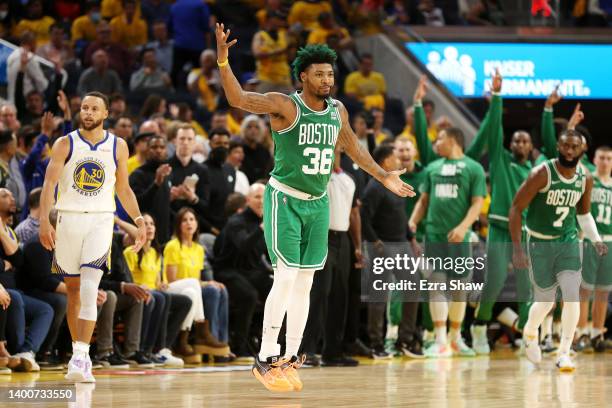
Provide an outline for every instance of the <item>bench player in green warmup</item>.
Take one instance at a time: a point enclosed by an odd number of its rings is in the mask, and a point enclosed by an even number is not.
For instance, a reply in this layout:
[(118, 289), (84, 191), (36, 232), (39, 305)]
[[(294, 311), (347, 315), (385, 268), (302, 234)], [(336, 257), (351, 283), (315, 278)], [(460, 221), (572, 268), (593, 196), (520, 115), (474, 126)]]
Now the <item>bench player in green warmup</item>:
[[(303, 86), (303, 91), (288, 95), (273, 92), (264, 94), (244, 92), (229, 66), (228, 51), (238, 40), (228, 41), (229, 30), (225, 31), (223, 24), (216, 24), (218, 65), (225, 94), (230, 105), (257, 114), (269, 114), (275, 148), (275, 165), (264, 195), (264, 235), (274, 270), (274, 282), (265, 304), (261, 349), (252, 370), (256, 378), (270, 391), (300, 391), (303, 385), (295, 369), (302, 363), (297, 356), (308, 315), (311, 284), (315, 271), (323, 268), (326, 260), (329, 217), (328, 199), (326, 191), (333, 166), (336, 141), (356, 164), (381, 182), (386, 188), (403, 197), (415, 195), (413, 188), (399, 179), (402, 171), (387, 172), (377, 165), (367, 151), (359, 142), (349, 123), (348, 113), (343, 105), (329, 96), (334, 83), (333, 65), (336, 59), (336, 53), (325, 45), (308, 46), (299, 50), (293, 65), (293, 73)], [(280, 356), (280, 347), (277, 342), (285, 312), (287, 316), (286, 347), (284, 358)]]
[[(612, 164), (612, 149), (608, 146), (601, 146), (596, 150), (594, 160), (596, 171), (593, 175), (594, 182), (591, 197), (591, 213), (595, 221), (599, 234), (608, 247), (608, 255), (599, 258), (591, 241), (585, 240), (584, 244), (581, 298), (581, 310), (578, 328), (578, 349), (592, 348), (596, 352), (602, 352), (606, 349), (604, 337), (604, 330), (609, 294), (612, 289)], [(592, 327), (589, 334), (588, 327), (589, 301), (593, 292), (595, 293), (592, 305)]]
[[(558, 158), (547, 161), (535, 168), (517, 192), (509, 213), (509, 223), (513, 246), (513, 263), (516, 268), (528, 268), (533, 287), (534, 301), (530, 309), (528, 320), (523, 331), (528, 359), (538, 365), (542, 359), (538, 339), (538, 330), (544, 319), (555, 304), (557, 289), (561, 289), (564, 301), (562, 313), (562, 336), (556, 365), (561, 371), (572, 372), (575, 366), (569, 354), (580, 312), (579, 298), (581, 259), (576, 220), (586, 236), (593, 243), (597, 252), (601, 257), (607, 253), (608, 247), (602, 242), (590, 210), (593, 179), (579, 163), (583, 152), (583, 139), (579, 132), (569, 129), (560, 135), (558, 142)], [(527, 208), (526, 228), (527, 232), (526, 252), (523, 247), (522, 230), (522, 213)]]

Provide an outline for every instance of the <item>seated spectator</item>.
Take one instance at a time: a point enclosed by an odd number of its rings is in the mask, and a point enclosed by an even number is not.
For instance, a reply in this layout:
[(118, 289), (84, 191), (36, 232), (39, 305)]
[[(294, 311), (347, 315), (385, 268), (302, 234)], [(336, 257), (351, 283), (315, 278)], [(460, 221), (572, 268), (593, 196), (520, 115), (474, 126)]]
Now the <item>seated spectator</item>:
[[(152, 34), (149, 35), (155, 40), (148, 43), (147, 47), (155, 50), (157, 60), (160, 67), (167, 73), (172, 73), (173, 62), (174, 44), (173, 40), (168, 38), (168, 30), (166, 21), (157, 20), (149, 25), (152, 26)], [(152, 0), (157, 1), (159, 0)]]
[(87, 0), (85, 7), (86, 13), (76, 18), (73, 22), (71, 28), (71, 39), (78, 52), (82, 50), (90, 43), (97, 39), (97, 28), (101, 20), (100, 7), (100, 0)]
[(391, 131), (384, 127), (384, 113), (382, 109), (374, 108), (370, 111), (374, 119), (373, 126), (374, 136), (377, 146), (387, 140), (393, 139), (393, 135)]
[(27, 218), (21, 222), (19, 224), (15, 230), (18, 239), (22, 244), (26, 245), (32, 240), (38, 240), (39, 224), (39, 215), (40, 197), (42, 189), (39, 187), (34, 189), (29, 193), (28, 200), (29, 213)]
[(109, 119), (113, 119), (117, 121), (118, 120), (125, 115), (127, 110), (126, 101), (125, 97), (121, 93), (116, 93), (109, 96)]
[(211, 232), (216, 235), (220, 232), (210, 224), (209, 217), (210, 182), (207, 168), (193, 160), (193, 155), (195, 147), (195, 133), (192, 127), (187, 124), (183, 124), (178, 129), (175, 140), (176, 148), (176, 153), (169, 161), (172, 171), (170, 174), (170, 181), (171, 187), (170, 191), (171, 209), (176, 213), (184, 207), (189, 207), (194, 210), (198, 219), (198, 224), (202, 226), (202, 232)]
[(172, 83), (169, 75), (160, 68), (157, 63), (155, 50), (151, 48), (144, 48), (141, 54), (142, 67), (133, 73), (130, 80), (130, 90), (133, 92), (141, 92), (146, 93), (158, 91), (159, 92), (172, 90)]
[(270, 92), (280, 92), (288, 94), (293, 91), (291, 76), (291, 70), (288, 61), (289, 42), (287, 34), (284, 28), (285, 22), (284, 17), (280, 14), (271, 12), (267, 14), (265, 27), (257, 32), (253, 38), (252, 45), (252, 51), (256, 61), (256, 77), (260, 82), (256, 90), (261, 93)]
[(244, 159), (244, 155), (243, 144), (241, 140), (231, 140), (228, 149), (228, 155), (226, 161), (226, 163), (234, 168), (236, 175), (234, 191), (240, 193), (245, 196), (248, 195), (250, 185), (247, 177), (240, 169), (241, 166)]
[(333, 14), (325, 12), (318, 15), (318, 27), (311, 31), (307, 39), (307, 44), (327, 44), (329, 36), (338, 36), (338, 49), (346, 49), (353, 46), (353, 41), (347, 29), (338, 25), (334, 19)]
[(28, 0), (26, 8), (26, 13), (27, 17), (21, 19), (13, 29), (13, 35), (19, 37), (27, 31), (34, 33), (36, 40), (36, 48), (49, 43), (49, 27), (55, 23), (55, 21), (52, 17), (44, 15), (43, 8), (43, 4), (42, 0)]
[(146, 22), (139, 16), (136, 16), (136, 0), (122, 0), (123, 8), (122, 14), (118, 15), (111, 20), (110, 25), (112, 32), (112, 41), (122, 44), (129, 49), (136, 49), (146, 44), (148, 31)]
[(11, 300), (8, 310), (6, 333), (8, 344), (8, 351), (16, 357), (21, 358), (20, 365), (14, 368), (19, 371), (39, 371), (40, 367), (37, 363), (35, 357), (46, 337), (53, 319), (53, 309), (46, 303), (25, 294), (18, 289), (16, 275), (23, 266), (24, 258), (14, 231), (10, 227), (15, 209), (15, 204), (13, 196), (7, 189), (0, 188), (0, 283), (9, 293)]
[(498, 0), (478, 0), (472, 4), (466, 18), (470, 25), (492, 25), (501, 26), (506, 24), (505, 18), (501, 2)]
[(415, 17), (412, 21), (412, 24), (417, 25), (424, 25), (431, 26), (440, 27), (445, 25), (445, 21), (444, 16), (442, 9), (436, 6), (433, 0), (420, 0), (419, 4), (417, 9), (418, 11)]
[(8, 309), (10, 305), (11, 299), (9, 292), (0, 283), (0, 374), (11, 374), (11, 369), (14, 369), (20, 366), (21, 360), (19, 357), (11, 356), (7, 349), (6, 334), (6, 324), (8, 317)]
[(216, 54), (213, 50), (207, 49), (202, 52), (200, 56), (200, 68), (194, 68), (189, 74), (187, 78), (187, 88), (192, 94), (197, 96), (198, 105), (210, 112), (214, 112), (218, 106), (220, 89), (220, 78), (216, 63)]
[(152, 133), (156, 135), (164, 137), (163, 136), (163, 134), (159, 125), (157, 121), (153, 120), (145, 120), (140, 126), (138, 129), (138, 133)]
[(96, 51), (101, 49), (105, 51), (109, 57), (109, 68), (116, 71), (121, 78), (127, 79), (132, 70), (133, 62), (133, 58), (131, 53), (123, 44), (112, 41), (111, 37), (112, 31), (108, 23), (102, 20), (97, 27), (97, 39), (87, 47), (85, 52), (84, 65), (88, 66), (93, 64), (93, 55)]
[(283, 1), (279, 0), (265, 0), (265, 6), (257, 11), (255, 14), (255, 17), (260, 28), (264, 27), (266, 19), (268, 13), (275, 12), (282, 14), (287, 14), (287, 10), (284, 9), (287, 8), (283, 5)]
[[(25, 186), (19, 170), (19, 166), (10, 165), (17, 162), (15, 158), (17, 147), (16, 137), (13, 135), (11, 131), (0, 131), (0, 187), (5, 188), (11, 191), (13, 197), (21, 198), (19, 196), (25, 194)], [(17, 203), (16, 208), (16, 216), (15, 221), (17, 221), (24, 202), (20, 199)]]
[(2, 130), (9, 130), (15, 133), (21, 128), (21, 124), (17, 117), (17, 110), (14, 104), (7, 102), (0, 107), (0, 121), (2, 126)]
[(109, 57), (105, 50), (99, 49), (93, 55), (91, 67), (86, 69), (81, 75), (78, 82), (77, 91), (80, 95), (84, 95), (89, 92), (96, 91), (106, 94), (110, 94), (118, 92), (122, 92), (122, 85), (121, 80), (118, 74), (115, 70), (109, 68)]
[(151, 120), (153, 115), (158, 113), (165, 114), (167, 109), (167, 104), (166, 99), (161, 96), (157, 94), (148, 95), (143, 104), (142, 108), (140, 112), (140, 117), (144, 120)]
[(177, 119), (182, 122), (186, 123), (191, 124), (194, 129), (196, 136), (200, 136), (208, 138), (208, 134), (204, 129), (197, 121), (193, 119), (193, 111), (188, 103), (182, 102), (175, 105), (178, 107), (178, 114)]
[(74, 64), (76, 61), (73, 49), (66, 40), (64, 27), (60, 24), (56, 23), (49, 28), (50, 34), (50, 41), (46, 44), (40, 47), (38, 47), (36, 53), (43, 58), (58, 64), (62, 67), (70, 64)]
[(96, 359), (112, 365), (111, 360), (114, 360), (113, 353), (113, 339), (114, 317), (118, 314), (122, 317), (125, 327), (125, 341), (123, 345), (123, 354), (127, 363), (132, 367), (150, 368), (154, 367), (154, 363), (146, 357), (140, 348), (141, 328), (144, 305), (155, 301), (148, 290), (140, 285), (134, 283), (131, 275), (123, 256), (123, 234), (114, 234), (111, 252), (111, 263), (110, 274), (105, 274), (100, 283), (100, 288), (107, 292), (107, 306), (97, 319), (97, 335), (96, 339), (97, 349)]
[(267, 252), (262, 225), (263, 219), (263, 196), (265, 187), (261, 184), (255, 183), (250, 187), (247, 199), (247, 208), (229, 218), (226, 225), (215, 242), (214, 249), (215, 256), (213, 262), (216, 278), (226, 286), (233, 300), (231, 304), (232, 318), (230, 319), (233, 335), (231, 343), (238, 357), (243, 358), (250, 355), (247, 344), (252, 318), (257, 301), (264, 303), (272, 284), (271, 271), (269, 265), (264, 260)]
[(147, 149), (148, 139), (156, 133), (148, 132), (146, 133), (140, 133), (135, 136), (133, 140), (134, 146), (134, 154), (129, 158), (127, 162), (128, 170), (128, 174), (130, 174), (144, 163), (148, 148)]
[(174, 51), (173, 58), (173, 67), (171, 76), (174, 84), (178, 86), (182, 84), (181, 78), (183, 78), (182, 73), (186, 64), (191, 61), (192, 66), (196, 66), (200, 57), (201, 52), (206, 48), (210, 38), (210, 14), (209, 7), (206, 3), (199, 0), (178, 0), (171, 6), (170, 19), (169, 25), (173, 28)]
[(170, 224), (171, 219), (170, 200), (170, 185), (168, 177), (172, 169), (167, 162), (166, 140), (160, 136), (155, 135), (148, 138), (147, 149), (147, 158), (146, 162), (132, 173), (129, 178), (129, 183), (135, 194), (141, 211), (149, 213), (157, 220), (156, 235), (160, 243), (165, 244), (170, 238), (171, 231)]
[[(181, 324), (187, 316), (192, 306), (192, 301), (185, 295), (167, 292), (168, 285), (161, 282), (162, 265), (161, 260), (162, 248), (156, 239), (156, 227), (153, 218), (148, 213), (143, 213), (147, 232), (147, 240), (139, 252), (134, 252), (133, 247), (126, 248), (123, 253), (135, 283), (147, 287), (155, 299), (155, 307), (145, 307), (143, 316), (141, 342), (141, 348), (147, 357), (158, 360), (166, 366), (176, 366), (181, 367), (185, 364), (183, 360), (172, 355), (170, 348), (177, 338)], [(135, 236), (136, 228), (133, 228), (131, 233)], [(159, 351), (153, 356), (154, 347)]]
[(347, 96), (355, 98), (363, 103), (365, 108), (369, 110), (373, 107), (384, 109), (384, 99), (386, 95), (386, 82), (382, 74), (373, 70), (373, 59), (372, 55), (367, 53), (360, 56), (360, 61), (359, 70), (351, 73), (346, 78), (344, 86), (344, 91)]
[[(150, 37), (154, 37), (153, 32), (153, 27), (156, 22), (163, 22), (165, 27), (168, 22), (170, 18), (170, 6), (169, 2), (162, 0), (143, 0), (141, 4), (142, 16), (146, 22), (149, 29), (148, 36)], [(166, 69), (165, 68), (166, 72), (170, 72), (170, 69)]]
[(133, 144), (133, 136), (134, 126), (131, 118), (127, 116), (120, 116), (114, 125), (113, 132), (116, 136), (126, 140), (129, 144)]
[[(25, 31), (20, 38), (20, 47), (14, 50), (9, 56), (7, 60), (7, 95), (10, 102), (15, 103), (15, 98), (16, 86), (18, 78), (18, 74), (21, 73), (23, 78), (22, 95), (24, 98), (33, 91), (37, 91), (43, 94), (47, 88), (49, 83), (42, 70), (39, 63), (33, 58), (36, 47), (36, 36), (30, 31)], [(18, 115), (22, 113), (17, 110)]]
[(223, 128), (215, 128), (210, 131), (209, 138), (209, 142), (211, 150), (205, 164), (208, 170), (208, 174), (210, 185), (209, 205), (207, 218), (215, 229), (219, 231), (223, 228), (226, 220), (224, 212), (225, 203), (227, 198), (234, 190), (236, 182), (236, 172), (233, 166), (226, 162), (230, 141), (230, 135), (229, 131)]
[(332, 7), (329, 1), (313, 0), (309, 0), (307, 1), (296, 1), (291, 8), (287, 19), (290, 26), (294, 26), (296, 24), (300, 24), (303, 29), (307, 31), (314, 31), (318, 26), (317, 19), (320, 14), (325, 12), (332, 13)]
[(273, 165), (272, 157), (267, 148), (262, 144), (265, 136), (265, 130), (263, 121), (258, 115), (249, 115), (243, 120), (240, 133), (244, 142), (243, 147), (244, 153), (244, 157), (241, 168), (251, 184), (261, 179), (267, 178)]
[[(66, 315), (67, 301), (67, 288), (60, 275), (52, 273), (53, 252), (46, 249), (41, 244), (38, 236), (39, 230), (38, 218), (39, 214), (39, 204), (41, 188), (37, 188), (31, 192), (29, 197), (30, 205), (30, 214), (27, 220), (21, 223), (15, 231), (18, 237), (22, 236), (26, 239), (18, 239), (23, 243), (24, 263), (22, 270), (17, 274), (18, 285), (27, 295), (47, 303), (53, 308), (53, 320), (46, 338), (40, 348), (39, 355), (37, 359), (48, 366), (60, 363), (54, 352), (61, 327)], [(50, 215), (51, 224), (55, 225), (58, 212), (52, 211)]]
[(231, 357), (228, 345), (228, 295), (225, 286), (213, 280), (202, 281), (201, 277), (204, 266), (204, 249), (197, 241), (199, 234), (198, 222), (194, 210), (186, 207), (178, 212), (174, 225), (174, 238), (167, 243), (164, 249), (164, 275), (169, 285), (167, 290), (171, 293), (176, 293), (175, 289), (180, 291), (183, 284), (192, 285), (194, 281), (201, 285), (200, 295), (204, 306), (203, 310), (206, 314), (206, 320), (195, 323), (196, 337), (194, 347), (196, 354), (210, 354), (215, 356), (215, 361), (222, 361), (221, 357)]

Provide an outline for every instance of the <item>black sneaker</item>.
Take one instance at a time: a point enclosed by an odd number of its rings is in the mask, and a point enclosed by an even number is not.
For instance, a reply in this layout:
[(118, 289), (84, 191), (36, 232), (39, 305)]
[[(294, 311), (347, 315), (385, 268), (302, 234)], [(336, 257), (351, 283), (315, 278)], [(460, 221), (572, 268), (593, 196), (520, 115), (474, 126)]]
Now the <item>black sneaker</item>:
[(306, 358), (304, 362), (304, 366), (309, 366), (316, 367), (321, 365), (321, 359), (316, 354), (312, 353), (306, 353)]
[(588, 334), (582, 334), (575, 343), (573, 347), (573, 349), (577, 352), (592, 352), (591, 340)]
[(373, 358), (373, 350), (366, 346), (361, 340), (357, 339), (355, 342), (345, 345), (345, 354), (352, 356), (360, 356), (364, 357)]
[(355, 367), (359, 365), (358, 361), (344, 355), (334, 357), (322, 359), (322, 367)]
[(107, 353), (106, 355), (98, 356), (95, 360), (100, 362), (105, 368), (118, 369), (129, 369), (130, 365), (127, 361), (123, 359), (114, 353)]
[(606, 344), (605, 339), (603, 334), (600, 334), (600, 335), (596, 337), (591, 339), (591, 345), (594, 352), (598, 353), (602, 353), (606, 351)]
[(145, 368), (154, 368), (155, 364), (149, 359), (148, 359), (142, 352), (138, 351), (127, 357), (124, 359), (129, 363), (130, 367)]
[(371, 358), (376, 359), (374, 360), (385, 359), (391, 359), (392, 355), (385, 351), (384, 347), (382, 345), (373, 348), (373, 352)]
[(47, 352), (45, 353), (39, 353), (36, 360), (40, 367), (41, 371), (62, 371), (65, 367), (57, 352)]
[(407, 343), (406, 342), (402, 342), (396, 345), (396, 348), (401, 351), (402, 355), (410, 358), (418, 359), (425, 358), (420, 341), (415, 339)]

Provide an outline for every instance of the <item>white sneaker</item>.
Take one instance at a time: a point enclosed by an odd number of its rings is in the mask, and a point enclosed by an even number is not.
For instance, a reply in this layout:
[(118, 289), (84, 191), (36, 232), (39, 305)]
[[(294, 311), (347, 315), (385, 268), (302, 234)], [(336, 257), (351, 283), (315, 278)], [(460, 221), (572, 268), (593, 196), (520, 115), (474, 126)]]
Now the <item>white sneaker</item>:
[(447, 344), (443, 345), (434, 342), (434, 343), (424, 350), (424, 354), (426, 358), (437, 358), (452, 357), (452, 349)]
[(95, 378), (93, 376), (91, 371), (92, 367), (91, 361), (89, 355), (80, 353), (74, 353), (68, 365), (68, 372), (65, 377), (65, 379), (79, 383), (80, 382), (90, 383), (91, 382), (95, 382)]
[(35, 356), (33, 352), (24, 352), (15, 354), (14, 357), (17, 357), (21, 359), (21, 363), (16, 369), (17, 371), (32, 372), (36, 372), (40, 371), (40, 367), (35, 360)]
[(562, 373), (563, 372), (573, 372), (575, 369), (575, 365), (571, 358), (569, 354), (563, 353), (565, 354), (560, 354), (557, 360), (556, 365)]
[(525, 353), (527, 357), (532, 363), (537, 364), (541, 363), (542, 357), (542, 352), (536, 337), (535, 339), (531, 340), (525, 340)]
[(462, 337), (459, 338), (450, 342), (452, 353), (454, 356), (465, 357), (476, 357), (476, 352), (467, 345)]
[(162, 360), (165, 367), (184, 367), (184, 361), (180, 358), (173, 356), (171, 350), (166, 347), (158, 352), (155, 356), (157, 359)]
[(487, 325), (472, 325), (470, 328), (472, 339), (472, 347), (475, 352), (479, 355), (486, 355), (490, 354), (490, 347), (488, 342), (487, 333)]

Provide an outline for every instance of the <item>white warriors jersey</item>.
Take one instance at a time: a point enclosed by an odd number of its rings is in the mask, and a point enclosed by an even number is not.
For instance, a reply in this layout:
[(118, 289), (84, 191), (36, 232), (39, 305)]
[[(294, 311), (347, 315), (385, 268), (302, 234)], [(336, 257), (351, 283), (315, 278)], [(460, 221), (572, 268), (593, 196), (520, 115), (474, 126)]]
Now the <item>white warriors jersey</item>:
[(82, 137), (78, 129), (67, 135), (70, 143), (70, 151), (58, 183), (58, 194), (56, 208), (61, 211), (82, 212), (115, 212), (115, 188), (117, 163), (116, 152), (116, 136), (107, 131), (103, 140), (93, 145)]

